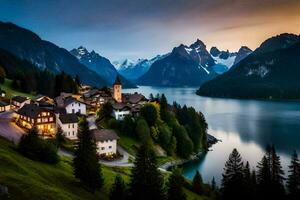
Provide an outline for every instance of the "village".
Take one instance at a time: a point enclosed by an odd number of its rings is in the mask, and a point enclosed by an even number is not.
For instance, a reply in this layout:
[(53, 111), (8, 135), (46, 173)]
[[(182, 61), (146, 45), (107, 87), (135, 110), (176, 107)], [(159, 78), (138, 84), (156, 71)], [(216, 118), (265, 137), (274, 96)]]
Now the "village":
[(21, 132), (26, 133), (31, 128), (36, 127), (39, 133), (42, 138), (54, 138), (59, 127), (63, 132), (64, 137), (72, 141), (77, 141), (78, 126), (79, 120), (81, 116), (86, 116), (89, 122), (89, 127), (95, 139), (97, 148), (97, 154), (101, 157), (110, 157), (118, 153), (118, 141), (119, 137), (115, 131), (110, 129), (98, 128), (95, 121), (97, 112), (105, 103), (109, 102), (112, 106), (113, 109), (111, 114), (116, 120), (121, 121), (127, 116), (138, 117), (140, 110), (149, 100), (141, 94), (136, 93), (132, 94), (128, 94), (122, 93), (122, 84), (118, 76), (113, 84), (113, 88), (104, 88), (98, 89), (85, 85), (80, 88), (79, 94), (63, 93), (53, 99), (44, 95), (38, 95), (33, 98), (29, 98), (24, 96), (16, 96), (12, 97), (10, 103), (0, 101), (0, 118), (4, 119), (8, 119), (7, 123), (11, 123), (14, 128), (15, 132), (20, 132), (15, 136), (6, 136), (11, 138), (15, 143)]

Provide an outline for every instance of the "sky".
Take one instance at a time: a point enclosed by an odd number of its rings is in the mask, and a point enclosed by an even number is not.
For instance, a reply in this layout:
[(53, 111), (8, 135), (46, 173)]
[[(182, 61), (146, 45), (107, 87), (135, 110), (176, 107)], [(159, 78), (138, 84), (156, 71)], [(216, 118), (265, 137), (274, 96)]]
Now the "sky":
[(204, 42), (208, 48), (215, 46), (222, 50), (236, 51), (243, 45), (255, 49), (267, 38), (284, 32), (300, 34), (300, 0), (75, 0), (0, 0), (0, 21), (11, 22), (34, 31), (42, 38), (69, 50), (83, 45), (89, 50), (94, 50), (112, 61), (124, 59), (152, 58), (156, 55), (169, 52), (176, 46), (183, 44), (189, 45), (198, 38)]

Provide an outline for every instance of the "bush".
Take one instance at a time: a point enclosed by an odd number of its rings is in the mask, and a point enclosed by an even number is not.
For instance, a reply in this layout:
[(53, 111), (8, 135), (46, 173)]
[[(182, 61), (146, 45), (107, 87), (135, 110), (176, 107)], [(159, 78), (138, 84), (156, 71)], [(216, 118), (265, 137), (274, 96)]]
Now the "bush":
[(46, 141), (40, 138), (39, 137), (36, 129), (34, 128), (30, 130), (28, 134), (22, 136), (18, 147), (19, 152), (25, 156), (33, 160), (37, 160), (43, 162), (53, 164), (57, 163), (59, 160), (59, 158), (57, 154), (57, 150), (55, 146), (49, 142)]
[(157, 110), (154, 105), (150, 104), (146, 104), (145, 106), (141, 108), (141, 115), (147, 122), (150, 127), (154, 125), (158, 117), (158, 113)]
[(142, 143), (148, 142), (151, 138), (150, 134), (150, 130), (147, 123), (144, 119), (139, 119), (137, 123), (136, 129), (136, 133), (141, 141), (142, 141)]

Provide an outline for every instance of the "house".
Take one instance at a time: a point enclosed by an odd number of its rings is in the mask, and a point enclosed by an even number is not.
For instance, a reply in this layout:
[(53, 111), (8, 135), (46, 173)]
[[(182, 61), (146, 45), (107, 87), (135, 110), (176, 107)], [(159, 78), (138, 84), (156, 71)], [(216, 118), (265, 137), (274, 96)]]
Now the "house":
[(132, 94), (123, 94), (122, 98), (122, 102), (128, 104), (132, 105), (134, 106), (140, 104), (138, 105), (143, 105), (149, 102), (149, 100), (143, 95), (136, 92)]
[(35, 126), (38, 130), (40, 135), (47, 137), (54, 137), (56, 132), (56, 120), (55, 115), (53, 111), (46, 108), (42, 108), (35, 104), (25, 104), (24, 106), (19, 109), (16, 113), (16, 124), (23, 128), (30, 129)]
[(112, 100), (112, 97), (110, 89), (106, 88), (101, 88), (103, 89), (93, 89), (88, 92), (84, 93), (82, 96), (83, 101), (88, 105), (90, 106), (89, 109), (91, 111), (97, 111), (101, 105), (102, 105), (107, 102)]
[(112, 130), (108, 129), (92, 129), (91, 131), (94, 137), (96, 143), (98, 155), (111, 156), (115, 155), (117, 152), (117, 141), (119, 138), (117, 134)]
[(54, 109), (55, 105), (54, 99), (51, 98), (47, 96), (41, 95), (39, 95), (34, 98), (36, 103), (39, 107), (49, 108), (50, 109)]
[(76, 114), (59, 114), (57, 118), (57, 127), (60, 126), (62, 130), (65, 137), (71, 140), (75, 140), (77, 139), (78, 127), (78, 118)]
[(12, 107), (13, 106), (16, 108), (20, 108), (24, 106), (26, 104), (30, 104), (31, 102), (32, 101), (28, 98), (23, 96), (15, 96), (14, 98), (13, 96), (11, 103), (12, 103)]
[(63, 92), (59, 95), (61, 96), (57, 96), (55, 99), (55, 102), (57, 107), (64, 107), (64, 102), (66, 98), (68, 98), (72, 97), (72, 94), (70, 93), (65, 93)]
[(117, 76), (115, 81), (113, 85), (113, 97), (116, 102), (121, 103), (122, 101), (122, 86), (121, 81), (119, 76)]
[(73, 114), (78, 113), (84, 115), (88, 114), (87, 113), (86, 108), (86, 103), (83, 102), (76, 99), (72, 97), (71, 97), (64, 99), (64, 108), (66, 109), (66, 113), (69, 114)]
[(2, 112), (9, 111), (10, 110), (10, 106), (9, 103), (2, 101), (0, 101), (0, 114)]
[(127, 105), (123, 103), (116, 103), (112, 104), (113, 109), (112, 116), (117, 120), (123, 120), (127, 115), (131, 115), (131, 110), (130, 106)]

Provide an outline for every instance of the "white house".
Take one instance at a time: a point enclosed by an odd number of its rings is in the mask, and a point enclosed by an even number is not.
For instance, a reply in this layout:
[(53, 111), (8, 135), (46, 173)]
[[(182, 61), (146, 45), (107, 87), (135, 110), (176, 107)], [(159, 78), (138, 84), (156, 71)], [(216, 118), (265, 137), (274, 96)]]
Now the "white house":
[(3, 112), (11, 110), (10, 109), (10, 105), (8, 103), (1, 101), (0, 102), (0, 113)]
[(59, 114), (61, 115), (57, 115), (57, 126), (59, 126), (61, 127), (64, 134), (66, 138), (70, 139), (71, 140), (75, 140), (77, 139), (78, 127), (78, 116), (77, 118), (76, 114)]
[(113, 155), (117, 153), (117, 141), (119, 138), (117, 134), (112, 130), (108, 129), (92, 129), (91, 131), (95, 139), (97, 147), (97, 151), (98, 155), (112, 156)]
[(116, 120), (123, 120), (127, 115), (131, 115), (131, 108), (125, 104), (123, 103), (116, 103), (111, 106), (113, 106), (113, 110), (112, 115)]
[(16, 96), (12, 98), (12, 105), (17, 108), (21, 108), (22, 107), (26, 104), (30, 104), (31, 102), (31, 100), (29, 98), (21, 96)]
[(86, 108), (86, 104), (83, 102), (77, 100), (77, 99), (70, 97), (66, 99), (65, 98), (64, 104), (65, 110), (66, 108), (66, 113), (69, 114), (73, 114), (77, 113), (85, 115), (87, 114)]

